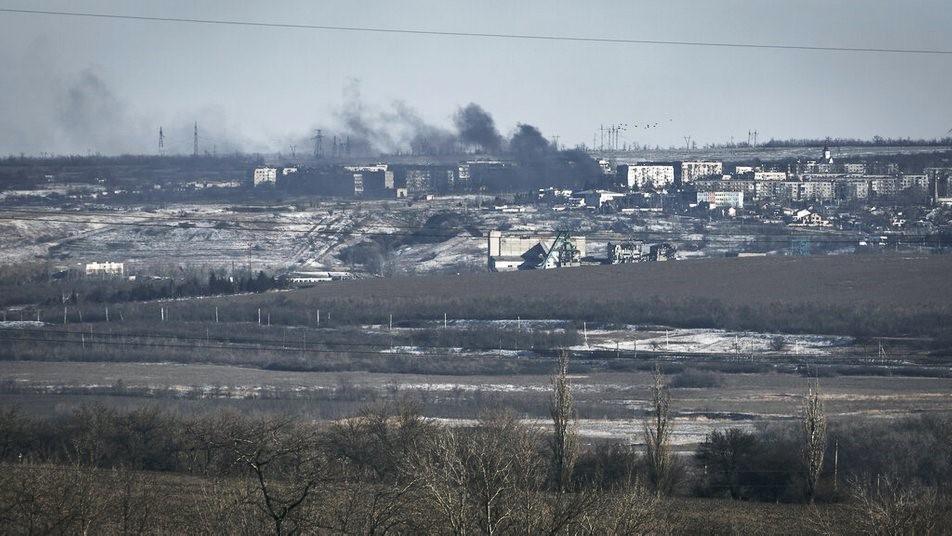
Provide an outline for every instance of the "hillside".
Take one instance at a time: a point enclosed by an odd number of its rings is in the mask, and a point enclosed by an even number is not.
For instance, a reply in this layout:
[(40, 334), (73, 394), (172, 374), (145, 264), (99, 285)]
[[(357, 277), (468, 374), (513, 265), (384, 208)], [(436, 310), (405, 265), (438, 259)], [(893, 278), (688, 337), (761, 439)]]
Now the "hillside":
[(312, 298), (374, 299), (425, 298), (433, 300), (504, 299), (539, 298), (554, 294), (564, 299), (584, 301), (642, 300), (657, 297), (673, 300), (704, 298), (731, 304), (792, 304), (868, 305), (890, 307), (940, 306), (952, 303), (952, 256), (911, 257), (882, 255), (878, 256), (837, 256), (718, 258), (671, 262), (573, 268), (545, 271), (467, 274), (456, 276), (431, 276), (337, 282), (301, 291), (301, 297)]

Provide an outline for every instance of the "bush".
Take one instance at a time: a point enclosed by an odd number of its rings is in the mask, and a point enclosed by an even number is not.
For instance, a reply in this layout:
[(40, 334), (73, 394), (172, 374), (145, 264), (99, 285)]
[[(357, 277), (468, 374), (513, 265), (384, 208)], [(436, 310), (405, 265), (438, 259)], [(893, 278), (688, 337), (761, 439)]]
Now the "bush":
[(693, 369), (687, 369), (671, 378), (670, 385), (673, 388), (710, 388), (719, 387), (722, 383), (721, 377), (717, 374), (712, 372)]

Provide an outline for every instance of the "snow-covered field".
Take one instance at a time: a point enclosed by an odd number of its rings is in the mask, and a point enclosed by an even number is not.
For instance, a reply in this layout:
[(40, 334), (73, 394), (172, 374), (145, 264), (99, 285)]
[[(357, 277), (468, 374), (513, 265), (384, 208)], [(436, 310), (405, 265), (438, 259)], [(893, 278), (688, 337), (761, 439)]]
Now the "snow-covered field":
[[(678, 417), (674, 419), (671, 443), (677, 446), (694, 445), (703, 441), (706, 435), (715, 430), (725, 430), (729, 428), (752, 430), (756, 424), (755, 420), (740, 421), (732, 419), (721, 419), (702, 417)], [(582, 438), (597, 439), (610, 439), (625, 442), (631, 445), (643, 445), (643, 422), (637, 419), (626, 420), (620, 419), (577, 419), (576, 424), (578, 433)], [(478, 422), (474, 419), (434, 418), (429, 420), (448, 426), (474, 426)], [(520, 419), (523, 423), (536, 428), (542, 432), (551, 430), (551, 422), (543, 419)]]
[[(222, 204), (173, 204), (157, 207), (130, 207), (125, 209), (89, 207), (82, 212), (52, 209), (31, 213), (29, 220), (0, 220), (0, 263), (51, 257), (67, 264), (104, 260), (126, 261), (133, 270), (173, 264), (179, 266), (229, 267), (235, 265), (257, 269), (301, 269), (360, 270), (345, 253), (348, 247), (389, 235), (401, 239), (436, 213), (458, 214), (468, 222), (466, 227), (483, 232), (499, 228), (530, 233), (569, 229), (582, 234), (637, 233), (675, 243), (682, 257), (719, 256), (754, 243), (758, 238), (728, 223), (708, 223), (701, 233), (691, 218), (651, 214), (594, 214), (589, 211), (556, 212), (545, 209), (514, 213), (501, 211), (488, 207), (476, 208), (474, 200), (464, 195), (411, 203), (394, 201), (330, 202), (256, 210)], [(420, 273), (486, 270), (486, 239), (461, 230), (455, 236), (443, 241), (414, 240), (386, 253), (381, 262), (386, 273)], [(588, 256), (605, 256), (606, 239), (589, 239)]]
[(614, 330), (587, 330), (583, 335), (589, 343), (572, 347), (577, 350), (657, 351), (692, 354), (736, 354), (740, 356), (751, 355), (780, 354), (787, 355), (832, 356), (855, 344), (854, 338), (840, 336), (800, 334), (796, 335), (730, 331), (713, 329), (681, 329), (659, 330), (655, 328), (641, 328), (629, 325), (626, 329)]

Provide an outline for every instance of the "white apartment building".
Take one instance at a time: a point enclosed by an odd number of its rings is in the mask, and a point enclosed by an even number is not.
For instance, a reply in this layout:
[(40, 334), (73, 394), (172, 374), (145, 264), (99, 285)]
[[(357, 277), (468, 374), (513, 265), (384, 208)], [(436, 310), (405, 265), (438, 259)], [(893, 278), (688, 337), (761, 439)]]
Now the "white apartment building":
[(719, 161), (686, 161), (681, 163), (681, 180), (682, 184), (687, 184), (692, 182), (696, 179), (713, 175), (723, 175), (723, 164)]
[(263, 184), (272, 184), (276, 183), (278, 172), (278, 168), (264, 166), (266, 167), (258, 167), (253, 170), (253, 183), (255, 187)]
[(628, 188), (638, 188), (653, 187), (658, 189), (662, 189), (667, 187), (674, 183), (675, 175), (674, 165), (642, 164), (627, 164), (626, 184)]

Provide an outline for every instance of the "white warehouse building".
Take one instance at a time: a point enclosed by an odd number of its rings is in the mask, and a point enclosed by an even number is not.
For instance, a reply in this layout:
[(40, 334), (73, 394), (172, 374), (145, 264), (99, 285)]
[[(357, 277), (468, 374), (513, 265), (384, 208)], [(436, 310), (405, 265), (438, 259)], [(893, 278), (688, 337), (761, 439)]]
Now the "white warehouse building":
[(115, 276), (124, 276), (124, 263), (118, 262), (93, 262), (85, 264), (85, 275), (88, 276), (100, 275)]

